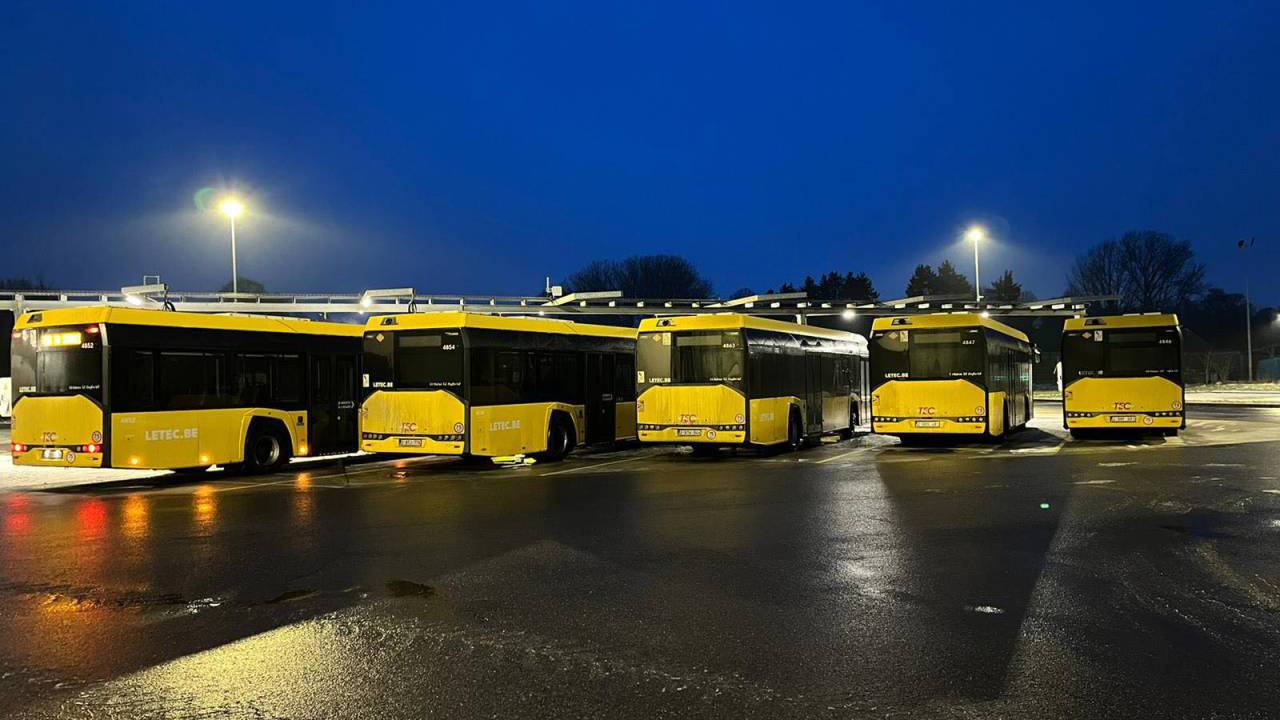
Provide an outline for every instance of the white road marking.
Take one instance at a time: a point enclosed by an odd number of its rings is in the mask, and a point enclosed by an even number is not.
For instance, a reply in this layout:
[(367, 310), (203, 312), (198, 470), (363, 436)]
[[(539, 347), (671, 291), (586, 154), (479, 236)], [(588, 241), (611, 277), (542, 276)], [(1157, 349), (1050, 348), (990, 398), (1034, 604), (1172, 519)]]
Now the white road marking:
[(581, 466), (540, 474), (539, 477), (544, 477), (586, 470), (628, 462), (649, 457), (649, 456), (630, 457), (621, 459), (587, 466)]
[(858, 453), (863, 452), (866, 448), (859, 448), (842, 454), (820, 460), (815, 464), (823, 464), (837, 460), (849, 457)]

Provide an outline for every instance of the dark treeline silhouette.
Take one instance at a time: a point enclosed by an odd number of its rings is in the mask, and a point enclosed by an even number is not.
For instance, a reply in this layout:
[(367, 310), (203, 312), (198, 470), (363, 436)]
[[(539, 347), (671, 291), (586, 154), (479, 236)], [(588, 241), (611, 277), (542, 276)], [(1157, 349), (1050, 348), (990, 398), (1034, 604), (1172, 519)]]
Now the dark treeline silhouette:
[(566, 278), (563, 285), (566, 292), (579, 292), (617, 290), (627, 297), (646, 298), (673, 298), (700, 299), (712, 297), (712, 284), (686, 258), (670, 255), (632, 256), (621, 261), (607, 260), (596, 260)]
[[(870, 278), (864, 273), (847, 272), (843, 274), (833, 271), (821, 275), (817, 281), (811, 276), (806, 276), (803, 282), (798, 286), (785, 282), (775, 291), (781, 293), (805, 292), (810, 299), (829, 300), (853, 300), (874, 301), (879, 299), (879, 293), (875, 288)], [(771, 288), (770, 293), (775, 292)]]

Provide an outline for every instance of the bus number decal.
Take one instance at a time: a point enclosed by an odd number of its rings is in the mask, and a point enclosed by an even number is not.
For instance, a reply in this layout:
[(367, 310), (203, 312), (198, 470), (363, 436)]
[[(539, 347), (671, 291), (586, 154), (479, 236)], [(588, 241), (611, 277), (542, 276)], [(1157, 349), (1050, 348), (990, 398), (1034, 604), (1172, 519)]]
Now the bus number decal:
[(521, 420), (507, 420), (505, 421), (495, 421), (490, 424), (490, 431), (519, 430), (521, 427)]

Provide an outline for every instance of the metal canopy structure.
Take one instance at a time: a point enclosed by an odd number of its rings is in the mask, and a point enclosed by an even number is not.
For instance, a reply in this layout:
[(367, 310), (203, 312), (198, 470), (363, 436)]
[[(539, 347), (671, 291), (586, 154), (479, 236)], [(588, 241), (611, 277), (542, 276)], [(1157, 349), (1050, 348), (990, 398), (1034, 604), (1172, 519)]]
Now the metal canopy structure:
[(315, 293), (281, 294), (173, 292), (162, 286), (145, 286), (145, 294), (135, 294), (140, 288), (125, 288), (119, 291), (29, 290), (0, 292), (0, 311), (15, 312), (95, 305), (166, 307), (187, 312), (269, 314), (273, 315), (388, 314), (404, 312), (460, 311), (512, 315), (592, 315), (643, 316), (737, 312), (765, 316), (812, 317), (850, 315), (876, 316), (944, 312), (985, 312), (1000, 316), (1069, 316), (1085, 314), (1089, 305), (1115, 300), (1114, 296), (1066, 297), (1025, 302), (977, 301), (966, 295), (921, 296), (882, 301), (810, 299), (804, 292), (757, 295), (734, 299), (625, 298), (617, 291), (573, 293), (557, 297), (476, 296), (415, 294), (411, 288), (400, 291), (369, 290), (362, 293)]

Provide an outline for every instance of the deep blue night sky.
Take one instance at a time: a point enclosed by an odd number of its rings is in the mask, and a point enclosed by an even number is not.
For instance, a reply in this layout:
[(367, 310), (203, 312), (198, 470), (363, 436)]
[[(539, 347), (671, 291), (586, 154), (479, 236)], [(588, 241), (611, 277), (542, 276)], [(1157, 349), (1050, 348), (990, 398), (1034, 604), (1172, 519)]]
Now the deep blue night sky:
[(192, 204), (199, 188), (235, 186), (249, 194), (255, 214), (241, 224), (241, 272), (279, 290), (341, 290), (408, 285), (431, 292), (534, 293), (547, 273), (559, 278), (590, 259), (660, 251), (688, 255), (725, 294), (745, 285), (759, 291), (829, 269), (867, 271), (886, 297), (899, 295), (914, 264), (952, 257), (969, 273), (972, 259), (957, 237), (968, 221), (985, 220), (999, 236), (983, 257), (985, 279), (1008, 266), (1043, 298), (1061, 292), (1069, 260), (1084, 246), (1131, 229), (1156, 228), (1193, 241), (1215, 283), (1239, 290), (1242, 265), (1233, 241), (1242, 234), (1257, 235), (1255, 287), (1264, 302), (1280, 302), (1280, 286), (1271, 279), (1280, 259), (1280, 6), (1273, 2), (1116, 4), (964, 3), (606, 3), (450, 4), (92, 3), (7, 2), (0, 11), (0, 239), (5, 275), (38, 274), (59, 287), (114, 288), (158, 272), (176, 289), (212, 289), (230, 277), (225, 224)]

